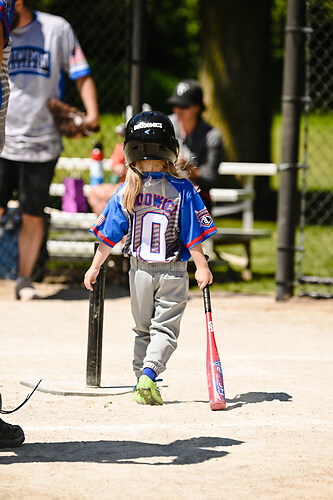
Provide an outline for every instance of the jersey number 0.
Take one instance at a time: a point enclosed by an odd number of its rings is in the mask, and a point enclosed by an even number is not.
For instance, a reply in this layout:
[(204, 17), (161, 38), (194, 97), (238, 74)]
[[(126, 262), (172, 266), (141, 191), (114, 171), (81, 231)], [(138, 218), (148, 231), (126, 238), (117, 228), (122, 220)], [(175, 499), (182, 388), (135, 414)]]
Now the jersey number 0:
[[(148, 261), (164, 262), (166, 258), (166, 244), (165, 235), (168, 223), (168, 217), (164, 214), (153, 212), (148, 212), (141, 217), (140, 221), (135, 213), (135, 230), (133, 233), (132, 247), (137, 256), (143, 260)], [(140, 235), (138, 242), (135, 242), (136, 238), (136, 234)]]

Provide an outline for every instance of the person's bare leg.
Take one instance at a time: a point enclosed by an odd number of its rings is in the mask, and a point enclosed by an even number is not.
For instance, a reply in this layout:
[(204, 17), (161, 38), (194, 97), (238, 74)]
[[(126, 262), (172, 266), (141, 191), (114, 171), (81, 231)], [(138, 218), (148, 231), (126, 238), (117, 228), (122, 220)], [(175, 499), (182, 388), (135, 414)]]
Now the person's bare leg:
[(18, 246), (19, 250), (19, 276), (17, 282), (17, 290), (18, 298), (24, 301), (34, 299), (37, 295), (31, 283), (31, 277), (40, 249), (44, 235), (44, 221), (42, 217), (22, 214), (22, 224), (19, 236), (19, 242)]
[(22, 214), (22, 224), (19, 236), (19, 277), (31, 277), (40, 249), (44, 235), (44, 221), (42, 217)]

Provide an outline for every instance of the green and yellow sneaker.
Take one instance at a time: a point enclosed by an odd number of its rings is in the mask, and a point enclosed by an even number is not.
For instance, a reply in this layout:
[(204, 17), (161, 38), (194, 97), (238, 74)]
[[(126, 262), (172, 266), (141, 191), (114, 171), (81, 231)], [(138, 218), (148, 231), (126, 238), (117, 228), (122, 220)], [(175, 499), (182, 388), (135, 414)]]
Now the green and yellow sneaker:
[(136, 403), (145, 405), (146, 403), (143, 397), (142, 397), (137, 389), (137, 387), (136, 385), (134, 392), (134, 400)]
[(153, 405), (163, 405), (163, 400), (161, 396), (158, 388), (156, 382), (152, 381), (147, 375), (142, 375), (139, 379), (138, 383), (135, 390), (134, 399), (138, 404)]

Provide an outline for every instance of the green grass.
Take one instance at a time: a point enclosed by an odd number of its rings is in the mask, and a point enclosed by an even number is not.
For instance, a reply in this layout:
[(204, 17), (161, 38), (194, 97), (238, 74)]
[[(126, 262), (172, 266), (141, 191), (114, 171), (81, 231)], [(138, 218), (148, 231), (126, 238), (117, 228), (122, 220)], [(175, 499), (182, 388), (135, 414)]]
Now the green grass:
[[(308, 170), (306, 176), (306, 185), (308, 190), (314, 190), (333, 191), (333, 149), (331, 145), (333, 133), (333, 113), (327, 113), (322, 115), (310, 114), (308, 122), (307, 155)], [(271, 133), (272, 162), (277, 163), (281, 163), (282, 139), (282, 116), (279, 114), (274, 116)], [(304, 162), (304, 116), (301, 121), (300, 130), (299, 163)], [(279, 186), (279, 174), (271, 178), (271, 185), (274, 190), (278, 190)], [(299, 172), (298, 181), (299, 188), (301, 188), (302, 176)]]
[[(271, 236), (267, 238), (253, 240), (251, 244), (252, 264), (252, 279), (246, 282), (242, 277), (242, 268), (235, 265), (229, 265), (217, 262), (211, 262), (210, 265), (214, 277), (213, 290), (218, 290), (256, 294), (257, 293), (273, 293), (275, 289), (276, 248), (277, 236), (276, 224), (273, 222), (259, 222), (255, 221), (255, 229), (264, 229), (271, 232)], [(245, 256), (245, 249), (243, 245), (238, 244), (236, 245), (225, 245), (218, 247), (219, 251), (238, 256)], [(226, 219), (214, 221), (220, 226), (231, 228), (237, 228), (242, 226), (242, 221), (234, 219), (226, 220)], [(190, 285), (193, 290), (196, 286), (193, 273), (190, 271)]]
[[(230, 266), (211, 263), (211, 267), (214, 277), (213, 290), (222, 290), (232, 292), (236, 292), (253, 294), (268, 293), (274, 294), (275, 290), (275, 278), (277, 254), (277, 224), (274, 222), (256, 221), (254, 225), (256, 229), (264, 229), (271, 232), (271, 236), (268, 238), (253, 240), (251, 244), (252, 264), (252, 279), (249, 281), (244, 281), (242, 277), (242, 268), (238, 267), (234, 265)], [(326, 238), (333, 240), (333, 228), (329, 227), (309, 226), (306, 231), (306, 241), (315, 241), (322, 238), (324, 233)], [(327, 276), (330, 268), (327, 261), (323, 259), (321, 254), (317, 253), (312, 256), (311, 268), (314, 273), (319, 276)], [(245, 256), (245, 250), (243, 245), (225, 245), (220, 247), (220, 250), (234, 255)], [(241, 227), (241, 220), (220, 220), (215, 222), (223, 227), (234, 228)], [(319, 287), (309, 286), (295, 287), (295, 294), (302, 290), (314, 290), (319, 291)], [(194, 273), (190, 274), (191, 280), (191, 288), (195, 289)], [(322, 292), (328, 292), (327, 288), (321, 287)], [(295, 239), (298, 241), (298, 234)]]
[(90, 153), (95, 141), (102, 141), (104, 148), (104, 154), (105, 158), (109, 158), (117, 142), (120, 142), (120, 136), (114, 131), (115, 127), (124, 121), (124, 120), (121, 114), (103, 114), (100, 119), (100, 131), (92, 136), (79, 139), (72, 139), (64, 138), (63, 140), (64, 150), (61, 156), (68, 157), (77, 157), (81, 158), (90, 157)]

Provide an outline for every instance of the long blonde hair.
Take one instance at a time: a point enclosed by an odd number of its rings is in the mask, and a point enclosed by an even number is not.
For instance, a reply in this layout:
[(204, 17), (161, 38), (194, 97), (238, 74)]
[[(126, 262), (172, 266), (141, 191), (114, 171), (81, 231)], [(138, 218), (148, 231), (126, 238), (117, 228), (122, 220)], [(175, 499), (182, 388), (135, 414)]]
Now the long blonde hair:
[[(137, 196), (140, 192), (142, 187), (142, 172), (153, 172), (159, 171), (175, 177), (180, 177), (177, 169), (172, 162), (163, 160), (143, 160), (129, 166), (126, 176), (124, 192), (124, 206), (130, 213), (134, 213), (134, 206)], [(163, 182), (162, 186), (163, 196), (165, 195), (164, 188), (165, 190), (165, 176), (163, 176), (162, 182)], [(151, 169), (147, 169), (147, 161), (149, 161)], [(156, 166), (160, 170), (155, 170)]]

